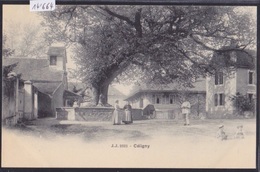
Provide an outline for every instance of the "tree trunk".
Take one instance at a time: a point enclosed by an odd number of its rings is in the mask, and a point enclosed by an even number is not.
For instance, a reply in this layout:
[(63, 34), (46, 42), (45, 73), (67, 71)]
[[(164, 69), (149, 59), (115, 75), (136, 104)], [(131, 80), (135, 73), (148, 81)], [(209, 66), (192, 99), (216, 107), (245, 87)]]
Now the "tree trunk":
[(93, 104), (94, 106), (98, 104), (99, 98), (99, 88), (97, 86), (93, 86), (92, 84), (92, 97), (91, 101), (92, 99), (91, 104)]
[(108, 101), (108, 92), (109, 84), (106, 82), (101, 83), (103, 84), (93, 85), (92, 86), (92, 104), (95, 105), (105, 106), (109, 106)]
[(107, 105), (108, 103), (108, 92), (109, 84), (103, 84), (100, 89), (100, 95), (101, 95), (104, 97), (100, 100), (98, 101), (102, 101), (100, 102), (104, 105)]

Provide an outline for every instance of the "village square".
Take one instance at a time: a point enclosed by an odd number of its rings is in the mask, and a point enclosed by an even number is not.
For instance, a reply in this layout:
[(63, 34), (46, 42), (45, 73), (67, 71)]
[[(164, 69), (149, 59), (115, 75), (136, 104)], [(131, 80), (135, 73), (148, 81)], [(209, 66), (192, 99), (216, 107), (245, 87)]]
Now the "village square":
[[(4, 21), (3, 39), (2, 120), (2, 164), (7, 167), (115, 167), (130, 168), (134, 167), (157, 168), (201, 167), (214, 168), (253, 168), (256, 163), (256, 70), (256, 14), (239, 7), (195, 6), (119, 6), (59, 5), (53, 12), (37, 14), (37, 20), (41, 21), (39, 25), (43, 28), (40, 33), (31, 25), (23, 32), (17, 32), (20, 37), (16, 40), (14, 23)], [(9, 12), (18, 16), (25, 8), (13, 6), (4, 7), (4, 19), (10, 19)], [(117, 161), (107, 160), (110, 154)], [(253, 6), (246, 9), (254, 12)], [(14, 156), (16, 161), (10, 161)], [(187, 157), (193, 160), (187, 162)], [(165, 157), (159, 161), (161, 156)]]

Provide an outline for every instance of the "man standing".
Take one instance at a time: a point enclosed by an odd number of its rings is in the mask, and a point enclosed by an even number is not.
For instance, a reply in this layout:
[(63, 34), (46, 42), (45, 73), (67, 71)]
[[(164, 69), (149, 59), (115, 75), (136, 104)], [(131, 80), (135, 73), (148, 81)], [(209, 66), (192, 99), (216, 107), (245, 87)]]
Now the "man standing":
[(190, 109), (191, 107), (190, 102), (186, 101), (184, 101), (181, 106), (182, 112), (182, 114), (184, 114), (185, 121), (184, 125), (190, 125), (189, 120)]

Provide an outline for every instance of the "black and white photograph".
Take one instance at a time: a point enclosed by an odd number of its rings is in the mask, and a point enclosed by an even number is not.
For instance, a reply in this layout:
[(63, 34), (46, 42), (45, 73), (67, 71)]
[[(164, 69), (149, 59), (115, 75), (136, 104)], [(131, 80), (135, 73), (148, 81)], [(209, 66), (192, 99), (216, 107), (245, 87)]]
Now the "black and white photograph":
[(43, 3), (31, 8), (29, 4), (3, 4), (2, 25), (2, 141), (1, 161), (2, 167), (32, 167), (51, 168), (55, 167), (92, 168), (240, 168), (256, 168), (256, 144), (257, 58), (257, 6), (195, 5), (148, 5), (63, 4)]

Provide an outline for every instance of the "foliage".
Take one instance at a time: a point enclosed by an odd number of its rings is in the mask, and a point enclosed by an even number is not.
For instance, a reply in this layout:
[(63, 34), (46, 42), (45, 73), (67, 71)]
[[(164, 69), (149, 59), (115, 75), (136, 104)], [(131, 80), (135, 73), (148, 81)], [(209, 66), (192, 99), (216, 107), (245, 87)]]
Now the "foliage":
[(231, 99), (233, 102), (234, 107), (240, 112), (242, 113), (246, 111), (249, 111), (254, 112), (255, 110), (255, 101), (253, 98), (251, 101), (247, 95), (242, 95), (238, 93), (235, 96), (231, 97)]
[(28, 22), (24, 24), (17, 22), (15, 23), (11, 21), (9, 21), (6, 25), (6, 26), (3, 32), (8, 38), (5, 43), (14, 50), (15, 50), (15, 55), (20, 57), (31, 58), (42, 58), (46, 53), (48, 45), (49, 46), (47, 42), (46, 43), (42, 33), (41, 26), (38, 24)]
[(13, 55), (15, 52), (14, 50), (8, 47), (7, 47), (6, 43), (7, 39), (7, 37), (4, 33), (3, 38), (3, 47), (2, 52), (3, 50), (2, 55), (2, 57), (6, 58)]
[[(43, 26), (47, 28), (46, 37), (50, 41), (64, 41), (68, 45), (72, 45), (74, 50), (74, 59), (78, 66), (77, 74), (82, 81), (90, 85), (99, 97), (100, 94), (107, 95), (108, 86), (111, 82), (124, 79), (138, 80), (146, 83), (165, 84), (173, 82), (178, 82), (186, 87), (191, 87), (194, 79), (212, 72), (216, 66), (209, 64), (210, 58), (214, 52), (221, 54), (231, 51), (244, 51), (245, 48), (250, 47), (255, 43), (255, 25), (248, 14), (241, 13), (239, 8), (235, 7), (184, 6), (72, 6), (60, 6), (53, 12), (43, 14), (44, 19)], [(236, 42), (235, 46), (225, 49), (220, 48), (228, 45), (232, 42)], [(98, 98), (94, 101), (98, 102)]]
[(15, 74), (13, 71), (13, 70), (17, 65), (19, 63), (15, 63), (7, 66), (3, 66), (3, 78), (2, 76), (3, 88), (4, 96), (6, 97), (10, 97), (14, 92), (14, 84), (17, 77), (20, 78), (21, 76), (21, 74)]

